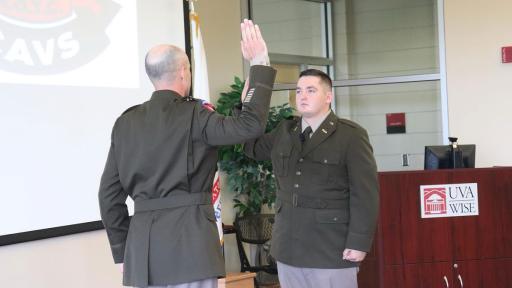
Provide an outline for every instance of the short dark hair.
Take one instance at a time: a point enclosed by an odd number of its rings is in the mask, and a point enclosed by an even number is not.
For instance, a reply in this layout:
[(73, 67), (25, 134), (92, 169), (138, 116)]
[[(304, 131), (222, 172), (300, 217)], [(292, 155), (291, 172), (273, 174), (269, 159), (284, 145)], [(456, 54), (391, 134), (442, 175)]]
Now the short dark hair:
[(316, 69), (307, 69), (303, 71), (300, 74), (299, 78), (307, 76), (310, 76), (319, 77), (321, 82), (328, 85), (329, 89), (333, 88), (332, 87), (332, 81), (330, 77), (324, 72), (320, 70)]

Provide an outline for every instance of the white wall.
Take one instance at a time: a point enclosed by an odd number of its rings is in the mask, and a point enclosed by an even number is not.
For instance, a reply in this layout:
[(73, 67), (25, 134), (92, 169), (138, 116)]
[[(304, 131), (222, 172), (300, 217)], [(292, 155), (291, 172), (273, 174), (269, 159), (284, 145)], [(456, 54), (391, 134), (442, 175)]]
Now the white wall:
[(476, 165), (480, 167), (487, 167), (497, 165), (512, 165), (512, 151), (510, 147), (512, 140), (512, 135), (510, 127), (512, 123), (512, 64), (501, 64), (500, 47), (505, 46), (512, 46), (512, 1), (504, 0), (476, 0), (469, 2), (462, 0), (446, 0), (445, 5), (445, 20), (449, 122), (449, 129), (450, 135), (458, 136), (461, 143), (473, 143), (477, 145), (476, 158)]
[(209, 82), (212, 102), (215, 103), (221, 93), (230, 90), (229, 86), (233, 83), (235, 75), (243, 78), (243, 60), (240, 49), (240, 33), (241, 9), (239, 0), (225, 0), (207, 1), (209, 0), (194, 1), (195, 8), (199, 15), (207, 59)]

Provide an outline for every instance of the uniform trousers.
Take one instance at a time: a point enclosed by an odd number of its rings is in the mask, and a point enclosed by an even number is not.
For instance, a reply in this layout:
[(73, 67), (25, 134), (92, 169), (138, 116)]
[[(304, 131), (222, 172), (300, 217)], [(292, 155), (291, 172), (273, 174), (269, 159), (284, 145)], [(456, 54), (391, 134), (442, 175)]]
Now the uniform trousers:
[(281, 288), (357, 288), (357, 274), (358, 268), (356, 267), (351, 268), (335, 269), (303, 268), (291, 266), (277, 261), (278, 275)]
[(160, 286), (148, 286), (148, 288), (217, 288), (218, 286), (218, 282), (217, 278), (208, 278), (210, 279), (206, 279), (198, 281), (174, 285)]

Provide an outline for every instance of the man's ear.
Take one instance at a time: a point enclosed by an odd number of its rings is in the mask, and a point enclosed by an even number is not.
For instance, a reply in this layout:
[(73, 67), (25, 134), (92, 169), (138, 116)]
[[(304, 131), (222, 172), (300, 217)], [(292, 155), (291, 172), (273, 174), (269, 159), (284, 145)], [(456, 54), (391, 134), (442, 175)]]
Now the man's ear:
[(186, 67), (185, 65), (181, 65), (179, 69), (179, 73), (180, 79), (181, 80), (185, 79), (186, 73), (185, 75), (186, 71)]
[(328, 90), (326, 93), (326, 103), (330, 103), (328, 104), (332, 103), (333, 98), (333, 94), (332, 90)]

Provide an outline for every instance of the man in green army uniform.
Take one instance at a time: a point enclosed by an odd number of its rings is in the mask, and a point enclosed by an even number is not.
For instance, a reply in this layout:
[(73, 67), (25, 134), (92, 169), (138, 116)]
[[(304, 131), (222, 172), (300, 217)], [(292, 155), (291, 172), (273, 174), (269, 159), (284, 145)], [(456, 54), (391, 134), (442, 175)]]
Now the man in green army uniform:
[(378, 213), (378, 185), (376, 165), (367, 133), (363, 128), (351, 121), (340, 119), (331, 111), (330, 106), (333, 97), (331, 78), (320, 70), (310, 69), (302, 72), (298, 81), (296, 92), (297, 110), (302, 117), (291, 120), (285, 120), (273, 131), (245, 144), (245, 152), (248, 156), (258, 160), (267, 160), (271, 158), (278, 188), (275, 208), (276, 212), (272, 241), (271, 253), (277, 259), (280, 284), (284, 288), (357, 288), (357, 267), (371, 247)]
[[(258, 27), (246, 19), (242, 25), (242, 50), (244, 58), (252, 63), (248, 81), (251, 97), (246, 97), (242, 104), (242, 113), (237, 117), (224, 117), (206, 108), (198, 101), (188, 96), (191, 83), (190, 63), (184, 51), (172, 45), (160, 45), (153, 48), (146, 54), (146, 71), (156, 90), (150, 100), (127, 110), (115, 122), (112, 132), (110, 150), (99, 188), (99, 200), (102, 220), (106, 229), (115, 263), (123, 263), (123, 285), (140, 287), (205, 288), (217, 287), (217, 278), (226, 274), (211, 199), (211, 191), (217, 163), (217, 146), (240, 143), (262, 135), (265, 129), (272, 88), (275, 77), (275, 70), (269, 66), (267, 49)], [(130, 220), (125, 202), (128, 196), (134, 200), (134, 215)]]

